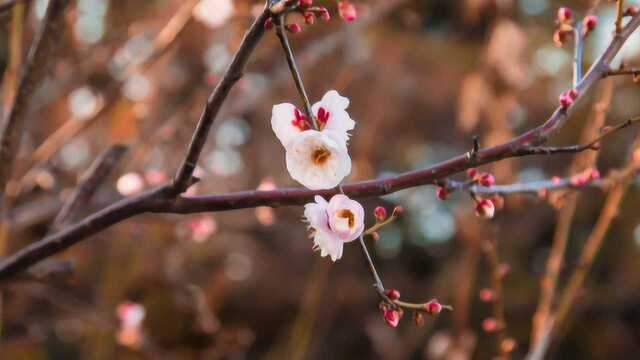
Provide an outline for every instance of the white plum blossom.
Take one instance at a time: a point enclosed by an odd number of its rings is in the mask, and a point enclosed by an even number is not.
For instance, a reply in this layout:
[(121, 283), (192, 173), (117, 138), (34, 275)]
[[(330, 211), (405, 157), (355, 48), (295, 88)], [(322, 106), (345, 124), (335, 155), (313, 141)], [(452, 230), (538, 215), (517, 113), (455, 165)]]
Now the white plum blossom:
[(346, 111), (350, 100), (339, 95), (338, 91), (332, 90), (325, 94), (322, 99), (311, 107), (319, 129), (311, 129), (311, 121), (298, 109), (294, 105), (287, 103), (278, 104), (273, 107), (271, 121), (272, 129), (286, 150), (286, 160), (287, 168), (292, 177), (306, 187), (313, 190), (326, 189), (337, 186), (351, 171), (351, 159), (347, 151), (348, 131), (355, 127), (355, 123)]
[(307, 130), (298, 135), (290, 145), (286, 152), (286, 166), (292, 178), (311, 190), (328, 189), (337, 186), (351, 171), (351, 159), (349, 156), (346, 145), (341, 139), (332, 132), (311, 130)]
[(361, 204), (356, 201), (352, 200), (345, 195), (337, 194), (332, 197), (328, 203), (322, 196), (315, 195), (315, 202), (309, 203), (305, 205), (304, 215), (313, 231), (314, 250), (319, 250), (322, 257), (329, 255), (334, 262), (342, 257), (344, 243), (353, 241), (361, 235), (364, 229), (364, 210)]

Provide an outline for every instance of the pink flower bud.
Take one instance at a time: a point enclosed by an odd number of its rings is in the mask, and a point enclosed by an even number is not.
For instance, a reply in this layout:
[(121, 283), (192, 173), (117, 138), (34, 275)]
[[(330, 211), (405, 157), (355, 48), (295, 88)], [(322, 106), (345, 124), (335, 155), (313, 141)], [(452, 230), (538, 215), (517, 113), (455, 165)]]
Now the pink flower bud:
[(482, 327), (485, 332), (492, 332), (496, 331), (498, 326), (497, 321), (493, 318), (489, 317), (489, 318), (484, 319), (482, 323)]
[(313, 4), (313, 0), (300, 0), (300, 6), (304, 7), (308, 7), (312, 5)]
[(331, 18), (329, 11), (324, 7), (319, 7), (318, 11), (320, 15), (319, 14), (320, 19), (324, 20), (325, 21), (329, 21)]
[(562, 181), (561, 180), (558, 176), (554, 176), (551, 178), (551, 182), (554, 184), (558, 184)]
[(493, 202), (489, 199), (482, 199), (477, 203), (476, 208), (476, 215), (483, 218), (488, 219), (490, 219), (494, 217), (495, 212), (495, 208)]
[(270, 17), (268, 17), (264, 22), (264, 28), (267, 30), (272, 29), (274, 25), (273, 19)]
[(350, 1), (346, 0), (341, 0), (343, 1), (339, 1), (338, 6), (339, 13), (342, 18), (347, 21), (350, 22), (356, 19), (357, 15), (356, 9), (355, 7)]
[(492, 174), (488, 173), (482, 173), (480, 176), (480, 177), (479, 181), (482, 186), (489, 187), (495, 185), (495, 178)]
[(498, 264), (497, 272), (499, 277), (502, 278), (507, 275), (510, 271), (510, 265), (507, 263), (503, 263), (505, 262)]
[(600, 178), (600, 173), (597, 169), (593, 168), (591, 169), (589, 169), (589, 176), (590, 180), (596, 180)]
[(374, 210), (374, 215), (377, 221), (381, 222), (387, 219), (387, 212), (385, 208), (381, 206), (377, 206)]
[(445, 188), (440, 186), (438, 186), (436, 190), (436, 194), (439, 199), (442, 200), (446, 200), (449, 194)]
[(467, 177), (472, 178), (474, 178), (478, 173), (478, 172), (477, 168), (468, 168), (466, 172)]
[(486, 302), (490, 302), (494, 300), (494, 294), (493, 290), (486, 288), (484, 288), (479, 291), (479, 297), (481, 301)]
[(388, 308), (383, 310), (383, 317), (386, 323), (391, 327), (395, 328), (398, 326), (400, 319), (400, 314), (397, 310)]
[(315, 22), (315, 14), (311, 12), (305, 12), (304, 15), (305, 22), (309, 25), (313, 25)]
[(584, 31), (585, 35), (591, 31), (595, 29), (598, 23), (598, 19), (597, 16), (593, 15), (589, 15), (583, 19), (583, 23)]
[(573, 104), (573, 100), (567, 92), (563, 93), (562, 93), (559, 98), (559, 102), (562, 108), (567, 108)]
[(431, 315), (435, 315), (439, 314), (442, 310), (442, 306), (438, 301), (437, 299), (433, 299), (424, 304), (425, 311)]
[(394, 289), (387, 289), (385, 292), (385, 294), (389, 299), (394, 300), (398, 300), (400, 297), (400, 293), (398, 290)]
[(298, 33), (302, 30), (301, 26), (297, 23), (291, 23), (286, 25), (285, 26), (286, 30), (294, 34), (297, 33)]
[(572, 19), (572, 12), (569, 8), (565, 7), (562, 7), (558, 9), (557, 16), (558, 21), (562, 22), (566, 22)]
[(623, 15), (626, 16), (633, 16), (637, 15), (640, 11), (638, 7), (634, 5), (630, 5), (624, 12)]

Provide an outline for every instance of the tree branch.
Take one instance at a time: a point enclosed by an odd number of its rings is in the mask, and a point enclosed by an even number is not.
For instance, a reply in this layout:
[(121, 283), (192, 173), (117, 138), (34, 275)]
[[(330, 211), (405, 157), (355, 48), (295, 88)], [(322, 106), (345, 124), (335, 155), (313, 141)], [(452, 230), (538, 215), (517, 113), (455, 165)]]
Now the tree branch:
[[(309, 201), (316, 195), (330, 196), (339, 193), (338, 189), (315, 191), (300, 188), (282, 189), (271, 191), (247, 191), (227, 194), (189, 198), (176, 196), (189, 186), (195, 166), (214, 118), (233, 85), (239, 78), (248, 59), (264, 32), (263, 23), (270, 14), (266, 8), (250, 28), (227, 71), (209, 99), (194, 134), (182, 167), (173, 182), (133, 197), (122, 200), (61, 231), (24, 248), (0, 263), (0, 282), (43, 259), (62, 251), (85, 238), (121, 221), (143, 212), (168, 213), (190, 213), (208, 211), (218, 211), (263, 206), (301, 205)], [(541, 145), (561, 127), (574, 109), (574, 105), (566, 108), (558, 107), (543, 124), (505, 143), (492, 147), (480, 149), (472, 159), (464, 154), (426, 168), (409, 172), (390, 178), (366, 181), (342, 186), (342, 191), (351, 198), (358, 198), (383, 195), (411, 187), (428, 184), (472, 167), (518, 156), (522, 146)], [(626, 40), (640, 24), (640, 16), (636, 15), (612, 40), (611, 44), (593, 65), (577, 86), (579, 100), (595, 82), (602, 78), (603, 74), (610, 70), (609, 65)]]

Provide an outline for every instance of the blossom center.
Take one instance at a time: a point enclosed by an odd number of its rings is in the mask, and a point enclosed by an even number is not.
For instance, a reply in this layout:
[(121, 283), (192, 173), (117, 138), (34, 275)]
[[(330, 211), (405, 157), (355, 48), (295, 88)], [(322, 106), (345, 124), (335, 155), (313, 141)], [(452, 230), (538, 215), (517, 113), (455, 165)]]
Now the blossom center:
[(337, 214), (338, 217), (347, 219), (348, 224), (349, 228), (352, 228), (355, 224), (355, 216), (353, 212), (351, 210), (347, 209), (341, 209)]
[(326, 147), (322, 146), (320, 146), (313, 151), (311, 155), (312, 160), (315, 165), (323, 165), (329, 158), (331, 154), (331, 153)]

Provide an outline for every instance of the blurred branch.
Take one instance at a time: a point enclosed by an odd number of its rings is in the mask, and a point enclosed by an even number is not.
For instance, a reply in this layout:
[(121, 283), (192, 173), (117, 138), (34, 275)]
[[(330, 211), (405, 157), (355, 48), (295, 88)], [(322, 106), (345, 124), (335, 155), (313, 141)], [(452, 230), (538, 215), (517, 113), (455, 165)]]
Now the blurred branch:
[(265, 32), (264, 22), (271, 14), (267, 6), (254, 21), (250, 28), (245, 35), (240, 46), (226, 70), (222, 78), (208, 99), (193, 135), (183, 162), (171, 186), (175, 194), (182, 194), (193, 182), (192, 176), (198, 160), (205, 144), (212, 124), (214, 120), (231, 89), (235, 84), (243, 75), (243, 71), (250, 56)]
[(30, 1), (31, 0), (6, 0), (0, 3), (0, 15), (6, 11), (12, 10), (13, 6)]
[(17, 88), (11, 108), (1, 130), (0, 141), (0, 188), (3, 194), (12, 171), (16, 154), (22, 137), (21, 133), (26, 121), (27, 104), (31, 98), (31, 94), (35, 86), (42, 78), (46, 71), (46, 64), (51, 58), (51, 53), (59, 46), (60, 34), (63, 28), (64, 11), (69, 2), (68, 0), (50, 0), (40, 28), (36, 34)]
[(582, 33), (582, 25), (579, 21), (575, 26), (574, 31), (575, 46), (574, 50), (573, 69), (573, 87), (577, 87), (578, 83), (582, 78), (582, 65), (584, 45), (584, 37)]
[(604, 73), (602, 77), (614, 76), (627, 75), (631, 75), (634, 77), (639, 77), (640, 75), (640, 69), (636, 69), (632, 68), (633, 69), (628, 69), (610, 70)]
[(58, 214), (53, 223), (52, 228), (59, 229), (74, 220), (78, 215), (80, 209), (86, 209), (94, 194), (105, 180), (106, 180), (113, 169), (119, 164), (120, 160), (129, 148), (125, 145), (117, 144), (110, 147), (97, 158), (86, 172), (73, 192)]
[[(87, 217), (81, 221), (24, 248), (0, 263), (0, 280), (6, 279), (45, 258), (62, 251), (85, 238), (121, 221), (144, 212), (167, 213), (187, 213), (239, 209), (264, 205), (269, 206), (298, 205), (310, 201), (315, 195), (330, 196), (338, 193), (339, 189), (316, 191), (298, 188), (269, 191), (252, 191), (188, 198), (178, 196), (195, 181), (192, 175), (214, 119), (231, 88), (240, 77), (249, 57), (264, 33), (264, 22), (271, 13), (266, 7), (249, 29), (223, 77), (209, 98), (199, 121), (183, 163), (173, 182), (120, 201)], [(572, 105), (567, 107), (559, 106), (543, 124), (505, 143), (492, 147), (479, 149), (473, 157), (463, 154), (432, 166), (384, 179), (366, 181), (342, 186), (341, 190), (351, 198), (383, 195), (411, 187), (429, 184), (472, 167), (512, 157), (520, 156), (523, 148), (528, 149), (545, 143), (564, 123), (576, 106)], [(612, 40), (608, 47), (575, 88), (578, 92), (575, 104), (582, 98), (589, 88), (600, 79), (604, 73), (610, 69), (610, 63), (628, 38), (640, 25), (640, 16), (636, 15)]]
[(637, 137), (634, 145), (631, 150), (629, 163), (622, 172), (623, 176), (622, 181), (616, 184), (608, 194), (599, 216), (592, 231), (586, 241), (579, 258), (578, 264), (571, 275), (562, 293), (556, 310), (547, 324), (541, 338), (536, 345), (530, 352), (526, 359), (533, 360), (545, 358), (545, 354), (551, 344), (558, 335), (583, 285), (584, 281), (603, 242), (606, 234), (613, 220), (616, 216), (621, 203), (640, 166), (640, 137)]
[[(530, 348), (535, 347), (548, 321), (554, 300), (559, 275), (563, 263), (573, 218), (577, 207), (579, 193), (574, 193), (565, 198), (563, 207), (559, 212), (551, 249), (548, 257), (544, 274), (540, 282), (540, 294), (537, 308), (533, 317), (531, 335)], [(582, 136), (583, 141), (592, 138), (594, 133), (599, 132), (606, 119), (606, 113), (610, 105), (613, 94), (613, 81), (605, 81), (597, 101), (593, 106), (592, 115), (584, 128)], [(575, 158), (570, 169), (570, 173), (594, 166), (596, 162), (598, 153), (586, 152)]]
[(482, 242), (481, 246), (489, 263), (491, 278), (491, 285), (493, 292), (492, 307), (493, 317), (497, 323), (496, 332), (496, 341), (497, 359), (506, 359), (510, 357), (510, 353), (503, 344), (507, 337), (507, 324), (504, 309), (504, 294), (502, 286), (502, 280), (505, 274), (501, 269), (501, 265), (498, 254), (496, 239), (490, 238)]

